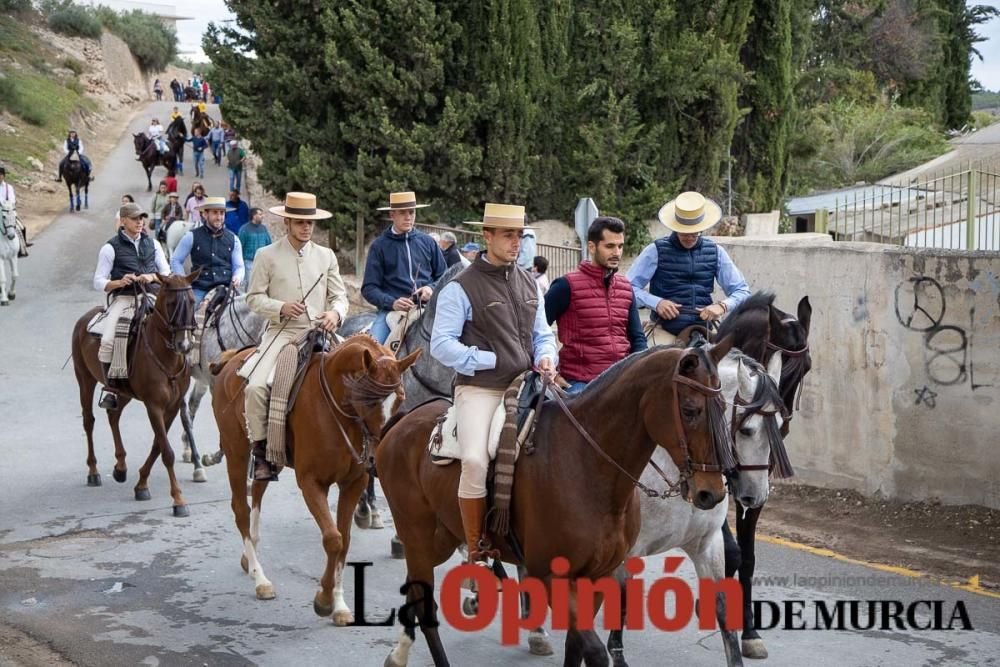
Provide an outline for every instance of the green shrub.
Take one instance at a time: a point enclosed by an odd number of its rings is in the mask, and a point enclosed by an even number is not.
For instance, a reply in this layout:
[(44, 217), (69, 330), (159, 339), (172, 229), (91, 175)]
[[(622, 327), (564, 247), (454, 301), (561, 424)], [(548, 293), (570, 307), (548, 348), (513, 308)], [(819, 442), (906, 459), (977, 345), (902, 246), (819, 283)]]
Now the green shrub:
[(80, 81), (74, 78), (75, 79), (69, 79), (65, 84), (67, 89), (81, 96), (85, 95), (83, 86)]
[(1000, 118), (996, 115), (987, 111), (974, 111), (971, 116), (972, 118), (971, 127), (977, 129), (981, 129), (998, 121)]
[(9, 12), (23, 12), (31, 9), (31, 0), (0, 0), (0, 11)]
[(155, 17), (137, 10), (117, 15), (109, 29), (124, 40), (144, 71), (160, 71), (166, 68), (177, 55), (177, 40), (175, 31), (165, 26)]
[(79, 76), (85, 69), (84, 63), (72, 57), (67, 57), (59, 63), (63, 67), (72, 71), (75, 75)]
[(48, 25), (53, 31), (69, 35), (98, 39), (102, 33), (102, 27), (100, 21), (87, 9), (69, 2), (63, 2), (53, 5), (48, 13)]

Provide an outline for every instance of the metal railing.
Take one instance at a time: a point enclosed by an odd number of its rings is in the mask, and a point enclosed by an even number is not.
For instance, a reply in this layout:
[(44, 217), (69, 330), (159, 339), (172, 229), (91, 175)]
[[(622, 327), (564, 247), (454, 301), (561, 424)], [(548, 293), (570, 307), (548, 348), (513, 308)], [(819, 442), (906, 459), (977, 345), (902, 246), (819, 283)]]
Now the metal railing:
[(978, 164), (937, 176), (913, 180), (904, 184), (892, 183), (869, 186), (844, 195), (843, 200), (838, 199), (832, 210), (817, 211), (817, 231), (827, 231), (839, 240), (879, 242), (914, 247), (1000, 251), (1000, 167)]
[[(537, 254), (548, 259), (549, 265), (546, 273), (551, 281), (563, 275), (576, 268), (580, 261), (581, 251), (579, 247), (537, 243)], [(467, 243), (472, 242), (478, 243), (483, 247), (482, 232), (459, 229), (446, 226), (423, 224), (416, 224), (417, 228), (426, 233), (435, 232), (439, 234), (450, 232), (456, 236), (460, 248)]]

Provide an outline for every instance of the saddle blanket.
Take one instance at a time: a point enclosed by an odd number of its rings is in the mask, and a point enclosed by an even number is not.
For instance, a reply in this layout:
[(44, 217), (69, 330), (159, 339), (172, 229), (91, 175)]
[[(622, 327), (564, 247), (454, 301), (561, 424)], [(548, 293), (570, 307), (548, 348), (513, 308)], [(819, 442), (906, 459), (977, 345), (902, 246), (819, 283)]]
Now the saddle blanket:
[(398, 351), (406, 331), (419, 319), (423, 312), (423, 308), (414, 308), (407, 312), (397, 311), (392, 311), (387, 314), (386, 321), (391, 333), (384, 342), (384, 346), (390, 349), (394, 354), (398, 354)]

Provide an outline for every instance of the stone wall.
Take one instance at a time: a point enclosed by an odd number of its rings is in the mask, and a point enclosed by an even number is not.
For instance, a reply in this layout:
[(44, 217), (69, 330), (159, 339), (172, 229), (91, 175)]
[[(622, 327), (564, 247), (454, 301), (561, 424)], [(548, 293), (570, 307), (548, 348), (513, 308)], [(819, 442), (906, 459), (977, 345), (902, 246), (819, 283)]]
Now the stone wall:
[(726, 247), (754, 290), (771, 289), (778, 293), (777, 306), (792, 313), (801, 296), (809, 295), (813, 310), (810, 338), (813, 364), (788, 441), (790, 455), (801, 481), (822, 486), (843, 487), (905, 499), (936, 499), (953, 504), (974, 503), (1000, 509), (1000, 255), (837, 242), (824, 235), (785, 235), (774, 238), (716, 238)]

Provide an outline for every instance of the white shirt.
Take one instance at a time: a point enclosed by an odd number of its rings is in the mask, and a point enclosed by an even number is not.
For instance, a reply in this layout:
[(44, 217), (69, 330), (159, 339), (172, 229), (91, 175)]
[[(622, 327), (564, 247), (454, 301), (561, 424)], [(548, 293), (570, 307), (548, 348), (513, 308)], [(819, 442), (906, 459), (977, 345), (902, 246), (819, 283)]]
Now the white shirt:
[(16, 196), (12, 186), (4, 180), (0, 185), (0, 201), (9, 201), (13, 204), (16, 204)]
[[(107, 284), (110, 280), (111, 271), (113, 267), (115, 256), (115, 249), (110, 243), (105, 243), (99, 253), (97, 267), (95, 271), (93, 283), (95, 290), (104, 292)], [(161, 246), (158, 241), (154, 240), (154, 259), (157, 272), (164, 274), (170, 274), (170, 269)], [(138, 253), (139, 238), (131, 239)]]
[(163, 134), (164, 130), (162, 124), (151, 124), (148, 130), (150, 137), (154, 139), (158, 137)]

